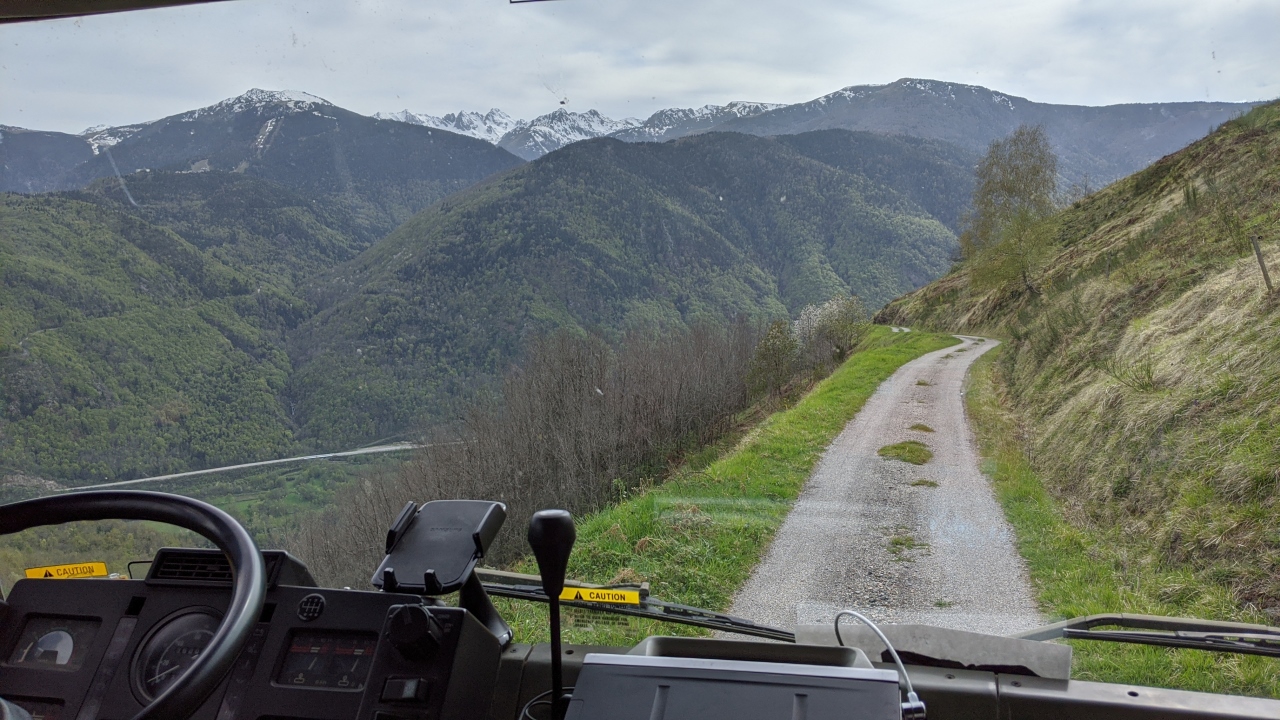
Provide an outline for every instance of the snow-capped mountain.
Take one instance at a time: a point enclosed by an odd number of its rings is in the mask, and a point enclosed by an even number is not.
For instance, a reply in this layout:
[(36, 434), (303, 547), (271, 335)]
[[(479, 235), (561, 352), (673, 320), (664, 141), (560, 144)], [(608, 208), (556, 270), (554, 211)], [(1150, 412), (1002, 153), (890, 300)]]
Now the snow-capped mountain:
[[(304, 92), (288, 90), (272, 91), (253, 88), (242, 94), (205, 107), (190, 111), (167, 119), (183, 122), (191, 122), (203, 117), (215, 114), (231, 114), (271, 107), (284, 113), (309, 111), (318, 106), (334, 107), (328, 100)], [(114, 146), (159, 121), (153, 121), (132, 125), (111, 127), (103, 125), (91, 127), (78, 134), (89, 143), (94, 155), (98, 155), (102, 148)]]
[(392, 113), (376, 113), (373, 117), (384, 120), (393, 120), (451, 131), (491, 142), (527, 160), (531, 160), (576, 141), (608, 136), (631, 142), (668, 140), (707, 130), (730, 119), (754, 116), (784, 106), (774, 104), (750, 102), (733, 102), (724, 106), (709, 105), (699, 108), (661, 110), (642, 122), (635, 118), (612, 119), (595, 110), (577, 113), (562, 108), (529, 121), (514, 119), (497, 108), (484, 113), (467, 111), (438, 116), (406, 110)]
[(501, 147), (527, 160), (532, 160), (574, 142), (603, 136), (641, 125), (641, 120), (630, 118), (615, 120), (607, 117), (595, 110), (577, 114), (562, 108), (551, 113), (540, 116), (529, 122), (520, 122), (496, 144)]
[(88, 142), (94, 155), (98, 155), (102, 148), (111, 147), (126, 139), (146, 127), (147, 123), (136, 125), (112, 127), (101, 125), (89, 128), (78, 135)]
[(406, 109), (395, 113), (375, 113), (374, 117), (378, 119), (399, 121), (453, 132), (484, 140), (496, 145), (506, 133), (524, 121), (515, 120), (501, 110), (494, 108), (485, 113), (466, 111), (448, 114), (438, 117), (427, 114), (414, 113)]
[(304, 92), (291, 90), (271, 91), (254, 88), (241, 95), (186, 114), (180, 117), (189, 117), (193, 119), (203, 114), (215, 111), (224, 111), (241, 112), (248, 109), (276, 104), (283, 105), (291, 110), (308, 110), (317, 105), (332, 106), (333, 104), (322, 98)]
[(362, 229), (371, 238), (385, 233), (431, 202), (492, 174), (521, 164), (521, 160), (485, 141), (455, 133), (382, 121), (340, 108), (322, 98), (302, 92), (254, 90), (213, 104), (141, 124), (89, 129), (79, 135), (7, 131), (0, 145), (0, 190), (40, 191), (82, 188), (99, 178), (148, 170), (179, 173), (205, 171), (243, 173), (325, 201), (361, 207)]
[(655, 113), (639, 126), (615, 132), (610, 136), (629, 142), (664, 141), (710, 130), (721, 123), (731, 119), (755, 116), (785, 106), (781, 104), (736, 101), (723, 106), (707, 105), (700, 108), (676, 108), (661, 110)]

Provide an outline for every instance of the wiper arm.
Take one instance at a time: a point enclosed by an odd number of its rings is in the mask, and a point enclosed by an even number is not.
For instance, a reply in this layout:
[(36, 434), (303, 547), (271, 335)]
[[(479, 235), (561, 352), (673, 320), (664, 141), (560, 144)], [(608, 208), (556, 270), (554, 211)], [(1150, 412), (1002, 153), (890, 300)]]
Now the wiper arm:
[[(560, 599), (561, 605), (585, 608), (595, 611), (657, 620), (794, 643), (795, 635), (790, 631), (757, 624), (749, 620), (709, 610), (664, 601), (645, 594), (641, 593), (640, 605), (612, 604)], [(491, 595), (545, 603), (549, 600), (536, 576), (496, 571), (485, 568), (477, 568), (477, 574), (487, 580), (497, 579), (501, 582), (482, 582), (484, 589)], [(621, 585), (611, 589), (636, 589), (635, 585)], [(600, 588), (608, 586), (587, 585), (583, 582), (582, 587)]]
[[(1082, 639), (1130, 643), (1280, 657), (1280, 628), (1254, 624), (1135, 614), (1100, 614), (1075, 618), (1031, 630), (1013, 636), (1022, 639), (1044, 641), (1059, 638)], [(1125, 630), (1092, 630), (1102, 626), (1125, 628)]]
[(1082, 639), (1119, 642), (1256, 655), (1280, 658), (1280, 634), (1264, 633), (1232, 633), (1176, 631), (1170, 632), (1085, 630), (1068, 628), (1063, 631), (1062, 637), (1070, 639)]

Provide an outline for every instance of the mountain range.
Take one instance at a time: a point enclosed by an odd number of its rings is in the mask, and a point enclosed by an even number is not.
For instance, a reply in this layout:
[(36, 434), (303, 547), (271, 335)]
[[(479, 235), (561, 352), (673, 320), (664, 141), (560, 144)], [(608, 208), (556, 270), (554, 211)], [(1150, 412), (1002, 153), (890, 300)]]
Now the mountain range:
[(212, 170), (251, 175), (342, 207), (354, 216), (366, 245), (431, 203), (494, 173), (521, 164), (521, 159), (486, 142), (454, 133), (359, 115), (305, 93), (254, 90), (210, 106), (135, 126), (90, 129), (79, 136), (0, 129), (0, 191), (41, 192), (82, 188), (99, 178), (145, 171), (197, 173)]
[(608, 136), (631, 142), (663, 141), (711, 130), (726, 120), (760, 114), (784, 106), (775, 104), (746, 102), (733, 102), (723, 106), (708, 105), (694, 109), (669, 109), (658, 111), (643, 122), (633, 118), (613, 120), (594, 110), (578, 114), (562, 108), (529, 121), (514, 119), (496, 107), (486, 113), (468, 112), (451, 113), (440, 117), (405, 110), (397, 113), (375, 113), (376, 118), (394, 120), (446, 130), (488, 141), (527, 160), (535, 159), (571, 143), (602, 136)]
[[(660, 112), (641, 122), (560, 110), (524, 124), (497, 112), (442, 117), (452, 128), (353, 113), (307, 93), (256, 91), (161, 120), (70, 134), (0, 127), (0, 192), (0, 227), (0, 470), (80, 482), (264, 459), (290, 451), (341, 447), (410, 432), (422, 422), (447, 418), (452, 402), (478, 390), (517, 359), (528, 336), (563, 326), (615, 339), (632, 330), (659, 331), (705, 318), (780, 318), (837, 293), (855, 292), (874, 307), (943, 274), (950, 264), (982, 146), (1020, 118), (1043, 121), (1059, 139), (1066, 168), (1121, 167), (1175, 146), (1200, 123), (1210, 124), (1239, 106), (1200, 103), (1086, 108), (1041, 105), (970, 86), (904, 81), (789, 106), (744, 103)], [(861, 122), (877, 132), (837, 127)]]
[(765, 136), (788, 135), (823, 129), (863, 130), (946, 141), (980, 154), (992, 140), (1005, 136), (1021, 124), (1043, 125), (1058, 156), (1064, 181), (1098, 187), (1137, 170), (1195, 140), (1227, 120), (1246, 112), (1257, 103), (1194, 102), (1131, 104), (1096, 107), (1041, 103), (978, 86), (908, 78), (885, 85), (850, 86), (807, 102), (792, 105), (745, 102), (658, 111), (642, 122), (634, 119), (610, 120), (597, 112), (575, 113), (562, 109), (530, 121), (514, 120), (497, 108), (486, 113), (464, 112), (437, 117), (405, 111), (384, 117), (445, 129), (486, 140), (529, 160), (572, 142), (605, 135), (630, 142), (664, 141), (702, 132), (729, 131)]
[[(0, 191), (41, 192), (82, 187), (90, 180), (114, 174), (112, 159), (123, 174), (140, 169), (196, 170), (211, 167), (275, 178), (298, 190), (305, 181), (324, 186), (328, 196), (359, 210), (372, 233), (383, 234), (431, 202), (498, 170), (531, 160), (575, 142), (606, 136), (630, 142), (665, 141), (718, 130), (774, 137), (825, 129), (863, 130), (944, 141), (978, 154), (1022, 123), (1043, 125), (1058, 156), (1063, 183), (1100, 187), (1181, 148), (1258, 103), (1192, 102), (1129, 104), (1098, 107), (1040, 103), (978, 86), (909, 78), (885, 85), (854, 85), (806, 102), (788, 105), (752, 102), (659, 110), (646, 119), (612, 119), (595, 110), (575, 112), (562, 108), (525, 122), (497, 109), (436, 115), (406, 111), (363, 117), (303, 92), (254, 90), (205, 108), (147, 123), (90, 129), (78, 135), (0, 126)], [(302, 180), (292, 157), (278, 150), (291, 147), (306, 154), (322, 143), (332, 148), (314, 180)], [(394, 175), (408, 182), (376, 183), (379, 192), (364, 193), (348, 180), (351, 172), (364, 172), (367, 180)], [(383, 143), (394, 127), (403, 128), (396, 144)], [(373, 148), (395, 148), (383, 154), (366, 155)], [(493, 145), (517, 157), (492, 154)], [(459, 135), (488, 144), (469, 145)]]
[[(152, 170), (99, 178), (80, 190), (0, 197), (0, 388), (0, 476), (41, 477), (72, 484), (186, 470), (356, 444), (414, 431), (423, 422), (447, 419), (454, 402), (473, 393), (516, 360), (528, 336), (563, 326), (616, 338), (631, 330), (661, 330), (704, 319), (784, 317), (835, 293), (855, 291), (877, 305), (942, 273), (955, 246), (954, 223), (968, 198), (973, 155), (943, 143), (844, 130), (773, 139), (714, 132), (660, 144), (593, 138), (516, 166), (436, 202), (371, 246), (359, 208), (330, 200), (323, 186), (281, 182), (220, 165), (206, 170)], [(448, 135), (503, 154), (491, 144), (417, 126), (414, 133)], [(321, 145), (313, 164), (332, 157), (332, 148)], [(361, 176), (353, 175), (354, 193), (366, 193)], [(397, 129), (404, 123), (365, 119)]]

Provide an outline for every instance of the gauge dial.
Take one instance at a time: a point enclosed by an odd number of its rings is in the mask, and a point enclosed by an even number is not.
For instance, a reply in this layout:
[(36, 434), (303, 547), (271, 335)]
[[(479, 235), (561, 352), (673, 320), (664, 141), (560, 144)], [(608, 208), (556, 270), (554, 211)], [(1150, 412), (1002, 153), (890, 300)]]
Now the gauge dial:
[(74, 670), (79, 668), (90, 647), (99, 624), (97, 620), (36, 616), (28, 619), (24, 627), (19, 641), (8, 660), (8, 664), (59, 670)]
[(216, 631), (221, 620), (211, 611), (203, 610), (188, 610), (169, 617), (160, 623), (143, 642), (135, 657), (133, 668), (134, 689), (149, 703), (166, 690), (184, 674), (201, 655)]
[(378, 640), (377, 634), (295, 631), (276, 679), (276, 684), (296, 687), (325, 688), (343, 690), (362, 690), (365, 686)]

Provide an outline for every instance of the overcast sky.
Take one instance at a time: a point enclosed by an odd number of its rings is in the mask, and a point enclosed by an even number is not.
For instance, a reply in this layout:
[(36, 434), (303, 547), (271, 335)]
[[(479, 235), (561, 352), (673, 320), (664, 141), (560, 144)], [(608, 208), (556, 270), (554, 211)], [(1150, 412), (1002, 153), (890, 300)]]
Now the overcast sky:
[(1273, 99), (1280, 96), (1280, 3), (1275, 0), (707, 0), (563, 0), (511, 5), (503, 0), (237, 0), (210, 5), (0, 26), (0, 124), (74, 132), (99, 124), (115, 125), (150, 120), (214, 103), (252, 88), (304, 90), (360, 113), (406, 109), (434, 114), (497, 107), (526, 119), (564, 106), (577, 112), (595, 108), (609, 115), (644, 117), (658, 109), (751, 100), (791, 103), (808, 100), (843, 87), (917, 77), (976, 84), (1042, 102), (1096, 105), (1130, 102)]

